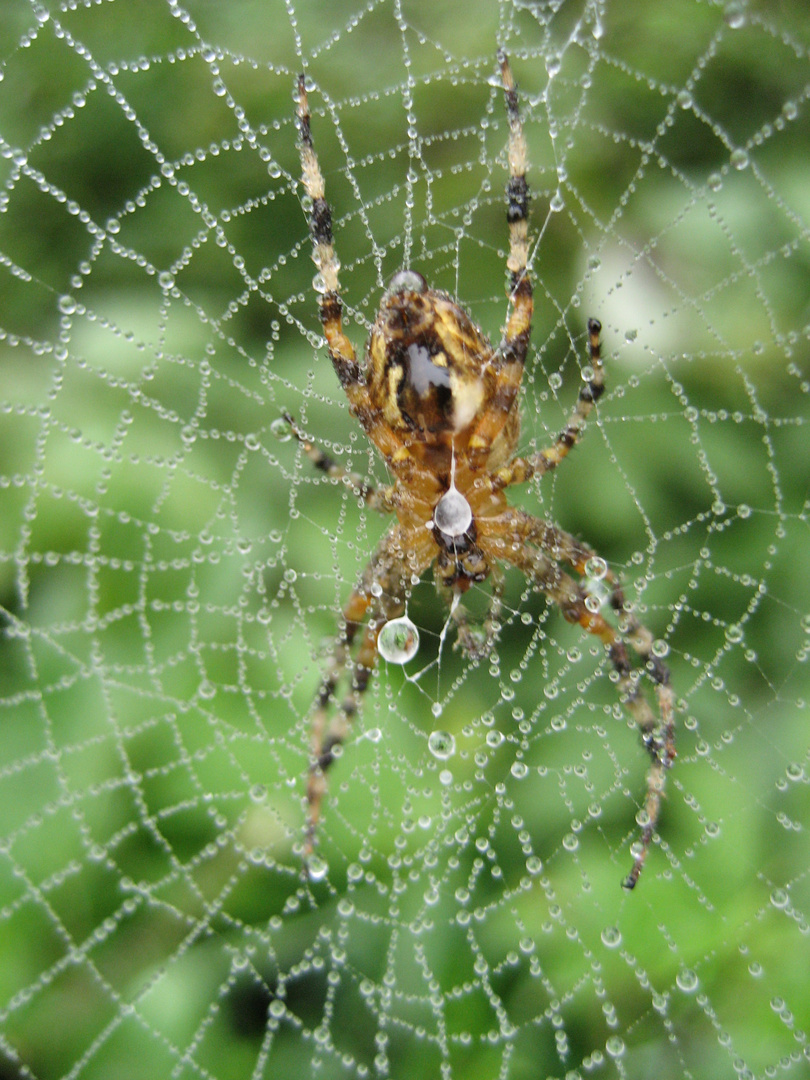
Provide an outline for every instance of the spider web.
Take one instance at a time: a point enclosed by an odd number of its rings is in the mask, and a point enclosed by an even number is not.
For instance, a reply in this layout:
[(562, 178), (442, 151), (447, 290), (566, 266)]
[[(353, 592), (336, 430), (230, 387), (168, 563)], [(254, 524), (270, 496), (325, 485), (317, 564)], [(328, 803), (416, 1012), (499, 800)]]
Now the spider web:
[[(808, 655), (810, 640), (808, 541), (808, 24), (803, 6), (688, 0), (464, 3), (391, 0), (250, 3), (7, 0), (0, 13), (0, 569), (2, 576), (0, 779), (0, 1076), (12, 1078), (539, 1077), (810, 1077)], [(349, 333), (360, 349), (389, 275), (407, 264), (458, 296), (493, 339), (505, 320), (505, 121), (495, 50), (508, 50), (519, 85), (530, 158), (536, 320), (523, 393), (522, 453), (551, 442), (577, 399), (588, 315), (601, 319), (608, 389), (576, 450), (555, 474), (511, 493), (512, 501), (586, 539), (614, 569), (672, 671), (679, 741), (660, 824), (637, 890), (625, 893), (648, 757), (621, 708), (604, 652), (510, 574), (499, 636), (486, 660), (464, 659), (430, 580), (415, 585), (407, 606), (422, 645), (408, 665), (382, 664), (330, 779), (315, 874), (300, 876), (311, 705), (345, 599), (387, 523), (315, 471), (279, 421), (285, 410), (338, 461), (381, 483), (386, 476), (349, 414), (321, 341), (296, 145), (293, 78), (307, 68), (315, 138), (333, 212)], [(483, 613), (489, 585), (470, 591), (470, 607)]]

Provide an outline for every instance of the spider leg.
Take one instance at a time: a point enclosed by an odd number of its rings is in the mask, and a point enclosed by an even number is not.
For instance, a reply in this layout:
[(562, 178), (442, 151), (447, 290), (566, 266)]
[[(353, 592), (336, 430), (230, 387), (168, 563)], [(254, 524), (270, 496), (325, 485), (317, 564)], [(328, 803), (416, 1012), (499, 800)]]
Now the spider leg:
[[(627, 609), (624, 594), (616, 576), (605, 566), (603, 579), (610, 590), (610, 605), (619, 618), (620, 628), (616, 629), (601, 615), (588, 588), (560, 568), (559, 560), (569, 564), (577, 574), (587, 576), (590, 562), (598, 557), (592, 549), (557, 527), (515, 509), (511, 509), (487, 530), (489, 543), (498, 535), (509, 542), (493, 548), (497, 555), (515, 565), (559, 607), (566, 620), (579, 625), (604, 643), (616, 674), (625, 707), (640, 731), (644, 745), (650, 757), (640, 847), (630, 872), (623, 882), (624, 888), (633, 889), (641, 873), (658, 820), (665, 786), (666, 773), (675, 756), (674, 731), (674, 703), (669, 670), (653, 650), (653, 634)], [(655, 688), (659, 713), (656, 717), (639, 684), (628, 657), (628, 644), (641, 660)]]
[(284, 412), (283, 418), (289, 426), (292, 433), (313, 465), (331, 478), (341, 481), (371, 508), (381, 513), (392, 513), (396, 509), (393, 497), (394, 487), (377, 488), (358, 474), (347, 470), (320, 448), (308, 440), (299, 429), (296, 422), (290, 413)]
[[(404, 530), (395, 524), (382, 539), (343, 609), (344, 628), (336, 641), (315, 700), (311, 729), (311, 752), (307, 788), (308, 815), (304, 843), (305, 866), (314, 849), (323, 800), (327, 790), (327, 773), (347, 737), (376, 664), (378, 635), (384, 623), (404, 612), (406, 586), (413, 576), (421, 574), (429, 563), (427, 542), (421, 548), (408, 545)], [(345, 695), (329, 717), (330, 707), (342, 678), (348, 670), (349, 682)], [(352, 646), (365, 622), (365, 627), (355, 657), (351, 657)]]
[(343, 308), (338, 277), (340, 264), (334, 249), (331, 210), (325, 196), (325, 186), (312, 139), (310, 110), (304, 74), (300, 74), (297, 81), (301, 163), (304, 188), (311, 203), (310, 216), (310, 229), (313, 245), (313, 260), (318, 270), (319, 312), (331, 361), (353, 413), (384, 456), (389, 457), (402, 449), (402, 443), (383, 421), (371, 400), (364, 370), (358, 362), (353, 345), (343, 330)]
[(313, 244), (313, 258), (321, 278), (319, 307), (321, 318), (332, 362), (342, 386), (351, 400), (353, 388), (364, 387), (364, 379), (353, 347), (342, 328), (342, 306), (338, 278), (339, 263), (333, 245), (331, 210), (325, 198), (324, 181), (314, 149), (311, 131), (311, 118), (305, 77), (302, 73), (298, 78), (298, 110), (302, 177), (306, 193), (311, 202), (310, 227)]
[(528, 269), (528, 220), (530, 193), (525, 174), (528, 162), (526, 144), (520, 115), (516, 86), (508, 59), (503, 51), (499, 51), (498, 57), (505, 96), (509, 129), (508, 149), (509, 179), (506, 189), (510, 250), (508, 257), (510, 312), (501, 342), (493, 357), (498, 383), (497, 392), (490, 406), (470, 436), (469, 449), (472, 455), (488, 456), (494, 440), (508, 419), (520, 386), (529, 345), (533, 310), (533, 294), (531, 278)]
[(604, 391), (604, 371), (601, 361), (600, 322), (593, 318), (588, 320), (588, 347), (591, 370), (589, 377), (580, 390), (575, 407), (565, 426), (552, 445), (528, 457), (516, 457), (494, 475), (492, 484), (496, 490), (516, 483), (522, 483), (536, 476), (540, 476), (556, 467), (568, 454), (580, 437), (585, 422)]

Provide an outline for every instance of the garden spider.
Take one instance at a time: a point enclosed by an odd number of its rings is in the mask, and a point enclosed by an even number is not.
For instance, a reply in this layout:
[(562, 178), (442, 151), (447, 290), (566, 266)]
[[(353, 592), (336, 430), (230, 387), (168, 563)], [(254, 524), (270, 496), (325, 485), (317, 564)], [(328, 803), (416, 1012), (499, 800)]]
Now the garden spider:
[[(320, 278), (320, 314), (330, 358), (353, 413), (393, 474), (393, 484), (380, 490), (343, 469), (302, 434), (289, 414), (285, 418), (310, 461), (329, 476), (341, 480), (370, 506), (397, 519), (382, 538), (343, 609), (343, 624), (314, 704), (307, 793), (308, 813), (304, 851), (307, 866), (314, 848), (328, 770), (346, 738), (377, 660), (379, 632), (386, 622), (402, 614), (411, 584), (433, 565), (439, 590), (449, 600), (461, 647), (470, 655), (480, 655), (492, 645), (502, 592), (502, 563), (517, 567), (537, 589), (557, 605), (565, 618), (604, 642), (626, 708), (639, 729), (650, 760), (639, 842), (624, 887), (632, 889), (639, 878), (659, 815), (666, 774), (675, 754), (673, 700), (668, 669), (653, 652), (653, 636), (627, 607), (620, 583), (591, 548), (556, 526), (508, 505), (505, 489), (554, 469), (577, 442), (585, 421), (603, 391), (599, 321), (588, 320), (589, 373), (567, 424), (551, 446), (525, 457), (514, 456), (520, 433), (519, 391), (530, 338), (533, 299), (528, 265), (528, 188), (525, 176), (527, 157), (514, 79), (506, 55), (498, 53), (508, 119), (509, 313), (502, 342), (494, 349), (466, 312), (447, 293), (429, 288), (423, 276), (408, 268), (395, 274), (383, 298), (367, 344), (365, 368), (360, 365), (342, 326), (342, 310), (329, 207), (311, 133), (311, 119), (304, 74), (298, 78), (298, 114), (303, 182), (309, 201), (313, 256)], [(483, 642), (469, 626), (459, 601), (470, 586), (492, 575), (493, 585)], [(584, 582), (598, 564), (619, 626), (615, 628), (600, 613), (599, 604)], [(657, 693), (659, 715), (654, 715), (628, 659), (628, 643), (643, 663)], [(348, 667), (348, 690), (327, 724), (329, 706)], [(364, 623), (365, 627), (353, 658), (351, 648)]]

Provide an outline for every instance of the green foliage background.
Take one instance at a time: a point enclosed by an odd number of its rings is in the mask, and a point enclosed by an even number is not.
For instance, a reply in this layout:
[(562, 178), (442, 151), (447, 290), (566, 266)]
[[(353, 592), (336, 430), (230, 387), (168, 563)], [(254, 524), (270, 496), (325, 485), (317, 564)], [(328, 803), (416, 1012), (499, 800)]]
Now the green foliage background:
[[(186, 5), (197, 33), (164, 2), (46, 6), (13, 0), (0, 11), (0, 135), (4, 141), (0, 300), (0, 598), (5, 613), (0, 724), (0, 1023), (4, 1076), (62, 1077), (442, 1075), (697, 1077), (808, 1075), (808, 612), (808, 35), (803, 5), (743, 8), (685, 1), (606, 5), (598, 64), (567, 43), (585, 5), (413, 3), (239, 3)], [(285, 408), (357, 470), (385, 477), (358, 437), (317, 339), (309, 241), (300, 199), (292, 85), (303, 55), (312, 82), (313, 126), (332, 204), (352, 336), (360, 347), (386, 278), (406, 261), (461, 298), (494, 338), (504, 319), (503, 116), (493, 57), (499, 42), (510, 49), (523, 96), (538, 236), (534, 363), (526, 378), (524, 446), (554, 437), (575, 398), (586, 315), (603, 320), (609, 391), (584, 441), (560, 472), (520, 500), (591, 542), (626, 578), (650, 626), (666, 640), (679, 704), (679, 754), (657, 844), (635, 894), (621, 892), (646, 765), (636, 737), (612, 711), (616, 691), (579, 635), (511, 580), (512, 617), (498, 645), (499, 676), (445, 653), (435, 693), (459, 748), (452, 810), (424, 743), (434, 725), (429, 687), (385, 670), (371, 693), (363, 730), (384, 729), (383, 745), (361, 738), (329, 797), (327, 881), (303, 887), (296, 875), (309, 709), (324, 637), (384, 524), (325, 482), (272, 429)], [(487, 776), (506, 776), (508, 810), (462, 809), (488, 715), (509, 739)], [(424, 917), (430, 850), (408, 840), (401, 814), (417, 789), (437, 826), (437, 902), (423, 939), (402, 929)], [(443, 619), (428, 583), (414, 590), (412, 613), (434, 653)], [(474, 870), (476, 829), (483, 819), (500, 880)], [(431, 1007), (430, 995), (479, 979), (484, 966), (490, 989)], [(519, 817), (546, 867), (529, 887)], [(516, 745), (533, 771), (523, 788), (507, 778)], [(519, 1033), (495, 1031), (496, 1001)], [(735, 168), (733, 150), (748, 146), (748, 168)], [(449, 1038), (428, 1037), (441, 1013)], [(542, 98), (557, 52), (563, 66)], [(546, 217), (558, 187), (566, 206)], [(533, 720), (527, 739), (515, 707)]]

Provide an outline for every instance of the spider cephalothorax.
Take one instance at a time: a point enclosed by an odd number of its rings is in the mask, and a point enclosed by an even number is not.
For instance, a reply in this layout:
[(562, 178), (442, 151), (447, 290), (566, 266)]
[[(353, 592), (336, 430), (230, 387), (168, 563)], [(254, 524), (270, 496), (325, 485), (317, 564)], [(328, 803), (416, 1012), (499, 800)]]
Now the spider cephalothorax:
[[(510, 309), (502, 339), (494, 348), (458, 302), (445, 292), (431, 289), (420, 274), (408, 268), (395, 274), (383, 298), (368, 341), (364, 368), (344, 332), (330, 212), (312, 139), (305, 76), (298, 83), (303, 182), (312, 204), (310, 215), (314, 259), (322, 282), (320, 313), (330, 357), (354, 415), (383, 456), (394, 480), (388, 488), (375, 489), (360, 477), (346, 472), (300, 433), (291, 416), (286, 418), (311, 461), (331, 476), (340, 478), (373, 507), (397, 518), (378, 545), (343, 611), (344, 624), (314, 708), (305, 856), (312, 855), (329, 766), (346, 736), (377, 659), (377, 639), (383, 625), (402, 613), (411, 583), (433, 565), (440, 589), (450, 598), (461, 647), (470, 655), (481, 655), (492, 645), (500, 607), (504, 564), (515, 566), (572, 622), (604, 641), (627, 709), (639, 727), (651, 760), (640, 845), (625, 886), (632, 889), (640, 873), (657, 823), (666, 772), (674, 756), (674, 716), (668, 669), (653, 652), (653, 636), (628, 609), (618, 580), (591, 548), (556, 526), (509, 505), (505, 489), (556, 468), (578, 440), (585, 420), (604, 390), (599, 321), (588, 321), (588, 348), (591, 367), (569, 421), (551, 446), (526, 457), (515, 456), (520, 432), (519, 391), (530, 338), (533, 303), (528, 261), (526, 151), (514, 81), (506, 55), (498, 54), (509, 122), (507, 206), (510, 246), (508, 260)], [(492, 578), (491, 608), (480, 632), (469, 626), (460, 598), (474, 584)], [(640, 688), (628, 654), (628, 644), (641, 659), (656, 689), (660, 712), (654, 714)], [(599, 576), (607, 587), (610, 606), (620, 619), (620, 630), (606, 620), (586, 583), (589, 576)], [(353, 643), (362, 626), (366, 627), (352, 661), (348, 690), (327, 724), (329, 707), (350, 660)]]

